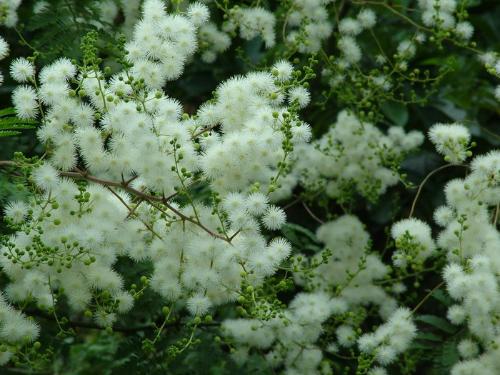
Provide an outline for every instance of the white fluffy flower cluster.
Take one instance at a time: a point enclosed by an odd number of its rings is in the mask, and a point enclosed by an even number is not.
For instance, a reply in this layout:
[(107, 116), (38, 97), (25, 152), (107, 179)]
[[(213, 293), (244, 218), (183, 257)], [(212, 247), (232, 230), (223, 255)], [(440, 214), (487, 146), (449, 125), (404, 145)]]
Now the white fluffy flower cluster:
[[(284, 26), (286, 33), (286, 38), (285, 42), (297, 48), (300, 53), (317, 53), (321, 47), (321, 43), (331, 35), (333, 27), (326, 6), (334, 0), (293, 0), (291, 6), (293, 10), (287, 14)], [(270, 48), (275, 45), (276, 35), (276, 18), (275, 14), (266, 9), (259, 7), (244, 7), (237, 5), (230, 10), (229, 15), (229, 21), (222, 26), (224, 32), (230, 33), (236, 31), (239, 27), (239, 34), (242, 39), (250, 40), (259, 35), (263, 40), (266, 48)], [(372, 13), (368, 12), (360, 12), (359, 25), (366, 28), (373, 24), (375, 20)]]
[(358, 340), (358, 346), (362, 352), (374, 355), (376, 360), (382, 365), (387, 365), (392, 363), (396, 360), (398, 355), (406, 350), (416, 335), (417, 330), (415, 324), (413, 323), (410, 310), (406, 308), (398, 308), (385, 323), (377, 328), (375, 332), (362, 335)]
[[(69, 305), (75, 313), (84, 311), (91, 302), (95, 290), (106, 291), (118, 306), (116, 311), (123, 313), (132, 307), (133, 297), (125, 291), (122, 278), (112, 267), (119, 255), (123, 255), (140, 245), (142, 224), (135, 220), (126, 220), (128, 212), (125, 206), (106, 189), (98, 185), (90, 185), (85, 190), (89, 200), (83, 204), (74, 198), (81, 192), (72, 180), (60, 178), (57, 171), (48, 163), (37, 169), (33, 175), (36, 185), (44, 192), (43, 205), (38, 205), (33, 202), (21, 212), (15, 212), (12, 208), (6, 212), (7, 216), (18, 221), (21, 217), (28, 219), (27, 211), (31, 211), (30, 218), (23, 223), (20, 230), (12, 236), (7, 246), (3, 247), (0, 262), (2, 269), (11, 280), (4, 292), (11, 301), (20, 302), (30, 299), (43, 308), (49, 308), (58, 302), (53, 299), (53, 289), (63, 287)], [(110, 325), (116, 318), (113, 311), (99, 310), (98, 316), (105, 319)], [(128, 197), (122, 193), (121, 198), (128, 201)]]
[[(304, 287), (308, 292), (298, 294), (283, 313), (284, 317), (263, 321), (243, 319), (227, 320), (223, 323), (226, 334), (236, 346), (235, 359), (242, 362), (246, 362), (251, 348), (267, 350), (266, 359), (271, 367), (284, 366), (287, 372), (293, 374), (319, 374), (319, 368), (323, 369), (324, 363), (320, 366), (323, 356), (322, 350), (316, 344), (323, 330), (322, 325), (330, 316), (343, 316), (346, 312), (373, 305), (378, 306), (380, 317), (387, 318), (397, 309), (396, 301), (386, 293), (383, 287), (374, 284), (387, 275), (388, 269), (374, 253), (367, 254), (370, 239), (362, 224), (356, 216), (346, 215), (320, 226), (317, 232), (317, 239), (333, 250), (333, 255), (327, 263), (320, 264), (306, 274), (301, 271), (294, 274), (296, 284)], [(337, 340), (331, 342), (325, 350), (336, 352), (341, 347), (349, 348), (356, 343), (357, 335), (355, 328), (360, 324), (348, 319), (340, 319), (344, 322), (335, 329)], [(321, 262), (321, 254), (311, 257), (303, 256), (302, 266), (307, 267), (307, 263)], [(362, 266), (359, 261), (365, 257)], [(355, 274), (351, 279), (349, 274)]]
[[(7, 42), (4, 38), (0, 36), (0, 60), (2, 60), (6, 58), (9, 54), (10, 50), (9, 44)], [(3, 84), (4, 80), (4, 76), (2, 72), (0, 72), (0, 86)]]
[(12, 61), (10, 68), (10, 74), (13, 79), (17, 82), (22, 83), (28, 82), (34, 78), (35, 74), (35, 68), (33, 63), (27, 59), (21, 57), (16, 59)]
[(384, 164), (384, 159), (398, 158), (418, 147), (423, 142), (423, 135), (416, 131), (405, 133), (401, 127), (390, 127), (386, 136), (376, 127), (369, 123), (362, 123), (353, 115), (343, 110), (338, 116), (337, 120), (321, 138), (312, 144), (303, 147), (300, 159), (295, 164), (295, 174), (300, 177), (301, 183), (310, 190), (324, 189), (330, 198), (340, 198), (348, 191), (354, 191), (371, 200), (375, 200), (391, 186), (395, 185), (399, 179), (396, 173)]
[(445, 124), (437, 123), (432, 126), (428, 134), (431, 141), (435, 146), (437, 151), (444, 156), (445, 160), (450, 163), (459, 163), (464, 161), (467, 157), (471, 155), (471, 152), (469, 151), (470, 145), (469, 146), (471, 136), (469, 130), (463, 125), (459, 123)]
[(23, 0), (0, 0), (1, 20), (1, 24), (7, 27), (11, 28), (16, 26), (18, 22), (19, 18), (17, 12), (17, 11)]
[(348, 310), (345, 302), (340, 299), (331, 297), (327, 294), (322, 292), (300, 293), (291, 301), (282, 318), (275, 318), (268, 321), (261, 321), (253, 319), (230, 319), (223, 322), (222, 329), (225, 336), (229, 338), (237, 346), (232, 358), (238, 363), (243, 364), (248, 360), (250, 349), (267, 350), (265, 357), (266, 361), (271, 368), (277, 368), (283, 366), (286, 374), (320, 374), (319, 369), (323, 356), (323, 351), (315, 344), (323, 330), (322, 325), (330, 316), (344, 313)]
[(498, 343), (500, 339), (500, 327), (497, 316), (500, 305), (500, 291), (498, 287), (500, 270), (500, 263), (497, 254), (500, 243), (500, 236), (496, 227), (497, 207), (500, 202), (500, 151), (493, 151), (487, 154), (475, 157), (471, 164), (471, 173), (464, 179), (456, 179), (449, 182), (445, 189), (446, 205), (435, 210), (435, 221), (444, 228), (439, 235), (437, 243), (439, 247), (447, 252), (450, 264), (445, 267), (444, 276), (448, 292), (458, 303), (448, 309), (448, 317), (453, 324), (466, 324), (470, 333), (482, 344), (484, 351), (482, 355), (457, 363), (451, 373), (457, 375), (481, 373), (488, 374), (496, 374), (498, 367)]
[[(235, 77), (220, 85), (216, 91), (216, 100), (202, 106), (197, 114), (196, 125), (210, 129), (220, 124), (222, 128), (223, 137), (216, 133), (211, 134), (201, 140), (204, 153), (201, 159), (203, 173), (211, 179), (213, 188), (220, 193), (237, 190), (248, 190), (254, 182), (259, 182), (262, 187), (269, 187), (270, 180), (277, 174), (276, 167), (286, 156), (282, 144), (285, 140), (284, 133), (279, 129), (288, 121), (290, 122), (291, 142), (298, 147), (309, 141), (311, 133), (310, 126), (295, 118), (291, 119), (286, 110), (285, 99), (291, 102), (297, 101), (299, 105), (308, 103), (300, 102), (297, 90), (308, 97), (308, 91), (302, 87), (296, 87), (286, 91), (280, 89), (279, 82), (287, 81), (266, 72), (249, 73), (244, 77)], [(274, 199), (289, 194), (294, 184), (293, 176), (284, 176), (280, 182), (282, 187), (273, 194)], [(289, 63), (285, 63), (287, 71), (292, 69)]]
[(422, 21), (425, 26), (448, 30), (452, 30), (458, 37), (464, 40), (468, 40), (473, 36), (474, 29), (471, 23), (466, 21), (457, 22), (454, 14), (457, 10), (458, 1), (454, 0), (419, 0), (419, 6), (422, 11)]
[(362, 52), (355, 38), (364, 30), (372, 28), (376, 23), (376, 15), (371, 9), (362, 9), (356, 18), (346, 17), (341, 20), (338, 27), (341, 35), (337, 43), (338, 47), (342, 54), (341, 61), (342, 66), (347, 67), (360, 61), (362, 57)]
[(459, 353), (463, 356), (464, 350), (468, 350), (468, 354), (473, 354), (474, 359), (467, 359), (459, 362), (452, 367), (450, 374), (453, 375), (473, 375), (477, 374), (492, 375), (496, 375), (500, 366), (500, 339), (496, 338), (488, 347), (488, 350), (479, 356), (477, 356), (477, 344), (471, 341), (469, 342), (473, 346), (469, 348), (464, 348), (464, 341), (461, 341), (458, 346)]
[(321, 43), (331, 35), (333, 29), (327, 8), (327, 5), (333, 2), (332, 0), (293, 0), (292, 4), (293, 10), (288, 17), (286, 26), (290, 28), (287, 37), (287, 41), (292, 43), (297, 44), (299, 52), (304, 53), (317, 53), (321, 48)]
[(455, 20), (454, 13), (457, 8), (457, 0), (419, 0), (419, 7), (423, 10), (422, 17), (422, 21), (426, 26), (433, 27), (437, 27), (446, 29), (450, 29), (454, 27), (456, 23), (456, 18)]
[[(35, 322), (24, 314), (16, 310), (9, 304), (0, 292), (0, 338), (3, 343), (15, 344), (25, 342), (32, 342), (39, 336), (39, 327)], [(6, 363), (10, 358), (10, 353), (7, 352), (0, 356), (0, 365)]]
[[(93, 299), (99, 299), (101, 308), (93, 312), (95, 319), (101, 326), (111, 326), (117, 314), (127, 312), (133, 305), (132, 295), (127, 292), (122, 278), (113, 268), (119, 255), (138, 261), (153, 260), (154, 269), (149, 285), (166, 300), (186, 306), (193, 315), (204, 315), (211, 307), (236, 299), (242, 282), (260, 285), (291, 252), (291, 245), (280, 237), (267, 242), (261, 228), (272, 231), (280, 228), (286, 220), (283, 209), (270, 204), (269, 181), (288, 178), (279, 165), (286, 157), (283, 144), (301, 145), (310, 138), (310, 128), (296, 117), (289, 104), (300, 105), (288, 90), (294, 90), (289, 81), (293, 68), (283, 61), (279, 67), (289, 73), (277, 76), (266, 72), (252, 73), (226, 81), (216, 91), (216, 98), (201, 107), (195, 117), (181, 116), (182, 106), (160, 90), (164, 83), (179, 76), (186, 60), (196, 51), (196, 25), (206, 19), (203, 6), (199, 5), (185, 16), (166, 14), (162, 0), (147, 0), (144, 5), (142, 19), (136, 26), (133, 39), (127, 44), (128, 58), (132, 67), (108, 78), (94, 66), (78, 68), (65, 57), (43, 68), (38, 76), (39, 86), (19, 86), (12, 95), (18, 116), (25, 118), (41, 117), (43, 123), (37, 135), (48, 147), (46, 160), (31, 173), (34, 187), (40, 194), (30, 202), (9, 204), (6, 215), (18, 229), (1, 251), (0, 264), (11, 281), (5, 292), (9, 299), (18, 302), (30, 297), (42, 307), (54, 307), (53, 290), (62, 288), (73, 311), (88, 310)], [(212, 204), (194, 200), (190, 193), (193, 183), (204, 185), (214, 192)], [(82, 161), (86, 165), (85, 172), (76, 167)], [(181, 194), (183, 205), (174, 202)], [(78, 82), (78, 89), (73, 90), (73, 82)], [(86, 180), (77, 185), (73, 179)]]
[(172, 15), (165, 13), (164, 4), (161, 0), (148, 0), (143, 9), (143, 19), (136, 24), (134, 29), (133, 40), (127, 44), (128, 58), (134, 65), (131, 74), (138, 79), (144, 79), (146, 86), (153, 89), (158, 89), (162, 87), (166, 80), (170, 81), (179, 77), (183, 70), (185, 62), (197, 49), (197, 28), (207, 20), (208, 16), (201, 18), (195, 14), (188, 12), (186, 16), (176, 14)]
[[(381, 286), (375, 285), (375, 281), (383, 279), (390, 269), (383, 263), (378, 255), (374, 253), (369, 253), (370, 238), (363, 225), (357, 217), (352, 215), (345, 215), (333, 221), (324, 224), (317, 229), (317, 239), (326, 245), (324, 246), (334, 252), (330, 260), (315, 268), (309, 278), (304, 279), (299, 272), (295, 276), (296, 282), (308, 289), (326, 291), (336, 290), (337, 287), (343, 287), (340, 297), (346, 302), (350, 310), (360, 305), (378, 305), (380, 315), (387, 318), (396, 306), (395, 300), (387, 294)], [(320, 261), (322, 255), (318, 254), (312, 257), (309, 261)], [(360, 260), (365, 256), (365, 261), (362, 269), (360, 269)], [(357, 274), (349, 281), (349, 273)]]
[(223, 25), (223, 30), (226, 32), (231, 32), (239, 29), (239, 34), (242, 39), (250, 40), (258, 36), (261, 37), (265, 44), (266, 48), (270, 48), (274, 46), (276, 42), (275, 28), (276, 20), (275, 14), (261, 7), (244, 7), (236, 6), (231, 9), (229, 21)]
[(226, 33), (218, 29), (216, 24), (212, 22), (208, 22), (200, 27), (199, 33), (201, 56), (202, 60), (207, 63), (213, 63), (216, 59), (217, 55), (225, 51), (230, 47), (231, 41), (230, 36)]
[[(194, 224), (184, 224), (178, 220), (166, 229), (164, 223), (152, 224), (159, 235), (143, 253), (137, 253), (132, 256), (139, 259), (148, 258), (153, 260), (155, 269), (151, 281), (151, 287), (168, 301), (177, 301), (187, 297), (187, 306), (192, 315), (204, 315), (213, 306), (236, 300), (243, 280), (242, 273), (245, 269), (252, 274), (245, 280), (256, 286), (260, 285), (265, 277), (273, 274), (281, 262), (289, 256), (292, 246), (283, 238), (276, 238), (267, 244), (261, 232), (255, 214), (264, 212), (264, 225), (269, 227), (266, 218), (272, 208), (268, 207), (265, 196), (255, 193), (249, 196), (233, 192), (224, 199), (223, 203), (230, 220), (221, 224), (220, 216), (214, 214), (212, 208), (196, 206), (197, 214), (204, 226), (215, 232), (217, 227), (224, 225), (226, 233), (231, 233), (232, 241), (228, 241), (223, 238), (210, 238), (204, 229)], [(274, 229), (285, 221), (283, 216), (272, 222)], [(194, 207), (182, 210), (186, 215), (193, 214)], [(260, 207), (256, 209), (253, 203), (259, 201)]]
[[(498, 333), (498, 329), (492, 317), (498, 309), (500, 305), (500, 294), (498, 288), (496, 276), (492, 268), (489, 263), (490, 261), (488, 257), (481, 255), (477, 255), (470, 259), (470, 268), (466, 272), (463, 267), (455, 263), (448, 264), (444, 270), (443, 276), (446, 283), (448, 292), (450, 296), (461, 303), (454, 306), (450, 317), (455, 324), (461, 324), (467, 321), (468, 328), (472, 334), (488, 344)], [(460, 309), (462, 312), (461, 317), (459, 313)]]
[(395, 242), (397, 251), (393, 254), (393, 262), (396, 267), (406, 267), (408, 263), (413, 263), (422, 264), (426, 259), (434, 254), (436, 246), (432, 237), (431, 229), (428, 224), (418, 219), (412, 218), (399, 221), (392, 226), (391, 234)]
[[(217, 55), (227, 50), (231, 44), (231, 40), (229, 34), (218, 29), (217, 25), (213, 22), (207, 22), (209, 16), (209, 12), (207, 6), (199, 2), (195, 2), (190, 4), (184, 4), (183, 7), (185, 9), (184, 13), (199, 29), (198, 34), (200, 58), (207, 63), (213, 63), (216, 59)], [(115, 23), (115, 22), (121, 11), (124, 18), (121, 29), (128, 36), (133, 35), (135, 25), (140, 16), (140, 8), (141, 0), (123, 1), (107, 0), (100, 3), (100, 22), (95, 22), (97, 27), (104, 28)]]

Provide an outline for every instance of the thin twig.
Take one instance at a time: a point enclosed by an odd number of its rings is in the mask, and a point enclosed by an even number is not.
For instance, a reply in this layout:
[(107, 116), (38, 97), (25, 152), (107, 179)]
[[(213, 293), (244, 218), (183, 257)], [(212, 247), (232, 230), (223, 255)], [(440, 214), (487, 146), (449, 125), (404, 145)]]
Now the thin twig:
[(317, 221), (318, 223), (323, 224), (324, 224), (324, 221), (318, 218), (310, 209), (305, 202), (302, 202), (303, 207), (304, 207), (311, 217)]
[(447, 168), (452, 167), (463, 167), (468, 168), (468, 166), (461, 164), (447, 164), (442, 166), (435, 169), (428, 174), (420, 184), (417, 191), (416, 195), (412, 203), (411, 209), (409, 215), (410, 219), (413, 215), (415, 208), (423, 187), (430, 178), (431, 177), (438, 172)]
[(442, 286), (444, 285), (444, 281), (442, 281), (437, 285), (421, 300), (415, 307), (411, 312), (413, 314), (417, 311), (434, 292)]

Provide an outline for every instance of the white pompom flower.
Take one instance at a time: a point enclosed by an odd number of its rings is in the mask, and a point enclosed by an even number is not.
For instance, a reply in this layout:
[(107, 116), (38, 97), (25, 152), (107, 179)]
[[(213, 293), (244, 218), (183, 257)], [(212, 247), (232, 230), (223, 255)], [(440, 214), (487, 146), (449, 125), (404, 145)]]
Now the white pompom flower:
[(211, 301), (207, 296), (200, 294), (195, 294), (188, 299), (186, 304), (189, 312), (195, 316), (202, 316), (206, 314), (212, 305)]
[(17, 58), (11, 63), (10, 70), (11, 77), (16, 81), (20, 83), (26, 82), (34, 78), (35, 70), (34, 64), (25, 58)]
[(309, 91), (305, 88), (301, 86), (297, 86), (297, 87), (292, 88), (288, 93), (289, 102), (292, 103), (296, 101), (299, 105), (301, 109), (305, 107), (309, 104), (310, 100), (310, 95)]
[(463, 22), (459, 22), (455, 27), (455, 33), (461, 38), (465, 40), (469, 40), (472, 36), (474, 32), (474, 28), (470, 22), (465, 21)]
[(264, 194), (256, 192), (249, 195), (246, 199), (245, 203), (246, 209), (250, 214), (255, 215), (260, 215), (264, 213), (268, 207), (269, 201), (268, 197)]
[(27, 204), (21, 201), (16, 201), (14, 202), (10, 202), (6, 205), (4, 213), (6, 218), (7, 218), (15, 224), (21, 223), (25, 219), (28, 214), (29, 208)]
[(376, 23), (376, 16), (375, 12), (370, 9), (364, 9), (358, 14), (357, 19), (363, 28), (368, 29), (373, 27)]
[(466, 359), (471, 358), (477, 356), (479, 352), (479, 348), (476, 342), (475, 342), (470, 339), (464, 339), (458, 344), (457, 348), (459, 353), (461, 357)]
[(463, 125), (459, 123), (445, 124), (438, 123), (433, 125), (429, 131), (429, 137), (431, 141), (435, 146), (437, 151), (442, 154), (447, 162), (454, 163), (459, 163), (465, 160), (471, 154), (468, 148), (471, 136), (469, 130)]
[(187, 14), (192, 23), (196, 26), (199, 26), (203, 24), (208, 20), (210, 15), (207, 6), (201, 3), (197, 2), (192, 4), (191, 4), (188, 9)]
[(432, 254), (436, 246), (432, 236), (431, 230), (428, 224), (418, 219), (412, 218), (408, 218), (395, 223), (392, 227), (391, 234), (396, 243), (396, 248), (400, 251), (404, 252), (405, 255), (410, 256), (415, 259), (424, 260)]
[(281, 228), (286, 221), (286, 215), (284, 211), (279, 207), (273, 205), (268, 207), (268, 208), (262, 219), (262, 221), (265, 227), (270, 230), (277, 230)]
[(0, 60), (2, 60), (6, 58), (9, 54), (10, 48), (9, 50), (9, 45), (5, 39), (4, 38), (0, 36)]
[(33, 171), (32, 176), (37, 186), (44, 190), (49, 191), (55, 188), (59, 183), (60, 179), (57, 170), (49, 164), (45, 163)]
[(12, 100), (17, 116), (24, 119), (30, 119), (35, 118), (38, 112), (38, 105), (37, 94), (33, 88), (28, 86), (18, 86), (14, 91), (12, 96)]
[(272, 69), (272, 72), (278, 81), (283, 82), (288, 80), (291, 78), (293, 71), (293, 67), (288, 61), (284, 60), (281, 60), (274, 64), (274, 65)]
[(355, 19), (349, 17), (345, 17), (347, 18), (342, 19), (339, 24), (339, 29), (340, 33), (344, 35), (355, 36), (359, 34), (362, 30), (363, 28), (359, 21)]

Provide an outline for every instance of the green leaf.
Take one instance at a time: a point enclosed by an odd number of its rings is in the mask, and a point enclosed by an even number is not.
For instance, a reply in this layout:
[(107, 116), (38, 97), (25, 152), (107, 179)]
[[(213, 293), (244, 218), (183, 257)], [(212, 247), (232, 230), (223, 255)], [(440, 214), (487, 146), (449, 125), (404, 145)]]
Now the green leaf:
[(13, 107), (9, 107), (0, 110), (0, 116), (12, 115), (15, 114), (15, 109)]
[(0, 126), (5, 127), (7, 127), (13, 125), (34, 125), (38, 123), (34, 120), (28, 119), (22, 119), (15, 117), (8, 117), (6, 118), (1, 118), (0, 121)]
[(437, 300), (446, 306), (451, 306), (453, 303), (453, 301), (450, 296), (447, 295), (443, 290), (439, 289), (436, 289), (431, 295), (431, 297)]
[(31, 125), (24, 125), (20, 124), (8, 126), (3, 126), (0, 122), (0, 129), (1, 131), (18, 130), (23, 130), (34, 129), (35, 127)]
[(385, 102), (381, 107), (382, 111), (387, 118), (395, 125), (403, 127), (407, 124), (409, 117), (408, 110), (406, 106), (400, 103), (394, 102)]
[(290, 223), (286, 223), (283, 228), (287, 228), (296, 232), (298, 232), (304, 235), (314, 242), (316, 241), (316, 237), (313, 232), (308, 229), (296, 224)]
[(35, 120), (31, 119), (22, 119), (11, 115), (15, 113), (14, 109), (9, 107), (4, 109), (0, 110), (0, 137), (4, 137), (13, 136), (21, 134), (18, 130), (25, 130), (34, 129), (36, 124), (39, 123)]
[(4, 137), (13, 136), (21, 134), (20, 132), (16, 131), (8, 131), (0, 130), (0, 137)]
[(439, 336), (435, 334), (428, 332), (419, 332), (416, 338), (421, 340), (437, 342), (441, 342), (443, 341), (442, 337)]
[(423, 322), (431, 326), (447, 333), (454, 334), (457, 330), (458, 329), (446, 320), (440, 317), (433, 315), (420, 315), (415, 318), (416, 322), (417, 321)]
[(457, 348), (457, 342), (453, 340), (443, 343), (439, 348), (435, 348), (435, 354), (433, 358), (434, 365), (432, 369), (433, 370), (432, 374), (449, 374), (451, 367), (459, 361), (460, 357)]

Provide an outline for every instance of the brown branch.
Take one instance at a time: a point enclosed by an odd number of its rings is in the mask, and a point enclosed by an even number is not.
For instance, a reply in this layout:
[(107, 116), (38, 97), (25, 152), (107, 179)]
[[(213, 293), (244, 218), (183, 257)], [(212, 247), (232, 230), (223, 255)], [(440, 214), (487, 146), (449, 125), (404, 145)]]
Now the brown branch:
[[(107, 186), (105, 187), (118, 199), (119, 199), (122, 204), (128, 209), (129, 213), (127, 217), (130, 217), (132, 210), (128, 204), (124, 201), (122, 197), (119, 196), (111, 187)], [(157, 237), (160, 239), (162, 239), (162, 238), (149, 224), (142, 220), (140, 220), (146, 227), (147, 229)]]
[[(80, 179), (90, 181), (104, 186), (120, 188), (128, 192), (149, 202), (153, 201), (162, 203), (164, 205), (178, 216), (184, 221), (190, 222), (199, 227), (212, 236), (223, 240), (227, 242), (232, 242), (224, 236), (223, 236), (214, 232), (208, 228), (198, 220), (184, 214), (167, 201), (177, 194), (176, 193), (167, 197), (152, 195), (143, 192), (133, 188), (128, 185), (131, 180), (127, 181), (118, 182), (107, 180), (90, 175), (87, 171), (83, 171), (77, 168), (75, 172), (67, 172), (59, 171), (58, 173), (63, 176), (75, 179)], [(0, 166), (16, 166), (17, 163), (10, 161), (0, 161)]]
[(185, 215), (168, 202), (167, 198), (148, 194), (128, 186), (125, 182), (118, 182), (106, 180), (90, 175), (85, 171), (80, 171), (78, 172), (60, 172), (60, 175), (77, 179), (83, 179), (97, 183), (106, 186), (111, 186), (120, 188), (148, 201), (160, 202), (182, 219), (182, 220), (190, 222), (196, 225), (214, 237), (227, 241), (225, 237), (213, 232), (200, 222), (190, 217)]

